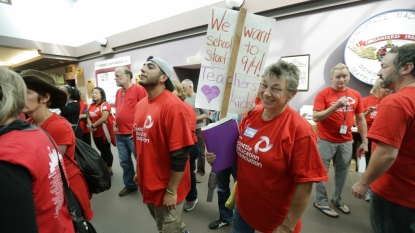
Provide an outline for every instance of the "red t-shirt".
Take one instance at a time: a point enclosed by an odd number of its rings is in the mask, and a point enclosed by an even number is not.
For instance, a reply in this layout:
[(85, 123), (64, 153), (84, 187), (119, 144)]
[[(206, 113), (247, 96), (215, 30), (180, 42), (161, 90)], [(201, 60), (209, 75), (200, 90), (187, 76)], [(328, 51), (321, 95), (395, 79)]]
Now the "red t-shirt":
[(413, 169), (415, 165), (414, 147), (415, 141), (415, 87), (411, 86), (402, 89), (396, 93), (385, 97), (379, 107), (379, 110), (368, 136), (372, 140), (375, 142), (381, 141), (389, 145), (399, 149), (398, 156), (390, 168), (370, 185), (374, 193), (387, 200), (400, 205), (410, 208), (415, 209), (415, 173)]
[[(311, 125), (295, 111), (289, 107), (280, 115), (274, 119), (269, 121), (262, 120), (263, 105), (258, 105), (249, 115), (245, 115), (240, 124), (240, 136), (236, 148), (238, 155), (238, 181), (236, 195), (236, 203), (238, 210), (246, 222), (255, 229), (262, 232), (271, 232), (281, 225), (287, 215), (297, 183), (328, 181), (328, 176), (317, 149), (317, 140)], [(301, 219), (297, 224), (295, 232), (299, 232), (301, 228)]]
[[(92, 124), (93, 124), (99, 120), (102, 116), (102, 111), (109, 111), (111, 114), (111, 106), (106, 102), (103, 103), (98, 105), (99, 104), (92, 103), (89, 109), (88, 113), (91, 119)], [(96, 126), (97, 130), (92, 133), (93, 135), (93, 137), (102, 137), (105, 139), (103, 130), (102, 125)], [(102, 105), (102, 109), (101, 111), (101, 107)]]
[[(332, 142), (338, 143), (347, 142), (353, 140), (351, 128), (353, 126), (355, 114), (359, 114), (364, 112), (364, 105), (360, 93), (350, 88), (345, 91), (335, 91), (332, 87), (328, 87), (319, 92), (316, 97), (314, 101), (314, 111), (322, 111), (327, 109), (336, 103), (338, 99), (346, 95), (348, 99), (348, 106), (338, 109), (325, 119), (317, 123), (317, 137)], [(340, 134), (340, 129), (344, 122), (345, 114), (346, 116), (347, 134)]]
[(74, 157), (75, 147), (75, 136), (72, 128), (69, 122), (64, 118), (54, 113), (44, 123), (40, 125), (52, 138), (58, 146), (68, 146), (64, 157), (63, 155), (65, 167), (70, 188), (80, 203), (84, 214), (84, 218), (88, 220), (92, 219), (93, 215), (91, 208), (90, 201), (89, 201), (92, 196), (89, 191), (87, 184), (79, 168), (72, 162), (74, 161), (76, 162)]
[(130, 88), (125, 91), (121, 88), (117, 90), (115, 103), (116, 109), (116, 122), (118, 131), (117, 134), (132, 134), (132, 127), (134, 118), (133, 118), (135, 111), (135, 107), (138, 102), (142, 99), (146, 97), (147, 95), (146, 91), (141, 85), (133, 84)]
[(366, 116), (367, 128), (368, 133), (370, 129), (377, 114), (377, 110), (381, 101), (381, 99), (379, 99), (374, 95), (373, 94), (362, 99), (363, 103), (364, 103), (364, 107), (365, 111), (370, 107), (375, 106), (377, 109), (375, 110), (371, 113)]
[[(189, 119), (191, 118), (189, 112), (181, 100), (169, 91), (165, 90), (155, 98), (151, 100), (145, 98), (136, 105), (137, 110), (134, 115), (133, 136), (137, 157), (137, 174), (140, 190), (143, 196), (143, 203), (151, 203), (157, 206), (162, 206), (164, 197), (170, 178), (172, 161), (169, 153), (185, 147), (194, 145)], [(190, 173), (189, 162), (187, 162), (183, 175), (177, 190), (177, 203), (182, 202), (185, 198), (190, 189)]]
[[(86, 127), (86, 118), (84, 118), (79, 121), (79, 127), (81, 127), (83, 133), (87, 133), (91, 131)], [(88, 105), (81, 99), (79, 100), (80, 108), (80, 114), (84, 114), (84, 111), (88, 109)]]
[(189, 112), (190, 116), (190, 117), (189, 121), (192, 133), (192, 138), (194, 142), (195, 143), (199, 142), (198, 141), (196, 134), (196, 114), (192, 106), (186, 102), (184, 100), (183, 102), (184, 106), (186, 107)]
[[(4, 161), (12, 164), (21, 166), (25, 168), (29, 171), (32, 178), (32, 191), (36, 212), (36, 218), (39, 232), (46, 233), (54, 233), (58, 231), (65, 233), (74, 233), (74, 228), (66, 204), (61, 175), (58, 163), (63, 158), (54, 152), (54, 146), (44, 132), (38, 129), (20, 131), (16, 130), (0, 136), (0, 161)], [(7, 190), (2, 190), (2, 192), (7, 192)]]

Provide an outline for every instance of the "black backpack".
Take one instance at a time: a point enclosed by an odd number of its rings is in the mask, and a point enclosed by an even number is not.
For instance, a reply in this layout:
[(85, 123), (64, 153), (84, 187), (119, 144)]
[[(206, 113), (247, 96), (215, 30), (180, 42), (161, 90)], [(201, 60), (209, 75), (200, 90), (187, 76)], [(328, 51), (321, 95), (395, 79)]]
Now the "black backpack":
[(106, 164), (96, 150), (84, 142), (80, 139), (76, 138), (75, 149), (75, 153), (74, 155), (80, 169), (84, 176), (88, 186), (90, 192), (96, 194), (103, 192), (110, 189), (111, 185), (111, 179), (110, 174), (107, 168)]

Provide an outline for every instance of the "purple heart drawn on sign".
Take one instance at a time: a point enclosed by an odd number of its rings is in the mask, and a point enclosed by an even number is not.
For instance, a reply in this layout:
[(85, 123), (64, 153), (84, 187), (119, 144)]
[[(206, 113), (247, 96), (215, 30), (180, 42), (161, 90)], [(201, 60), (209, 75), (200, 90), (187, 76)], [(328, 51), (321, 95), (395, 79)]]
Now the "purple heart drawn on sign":
[(209, 103), (215, 98), (219, 96), (220, 90), (217, 86), (213, 86), (211, 87), (208, 85), (203, 85), (201, 89), (204, 94), (206, 97)]

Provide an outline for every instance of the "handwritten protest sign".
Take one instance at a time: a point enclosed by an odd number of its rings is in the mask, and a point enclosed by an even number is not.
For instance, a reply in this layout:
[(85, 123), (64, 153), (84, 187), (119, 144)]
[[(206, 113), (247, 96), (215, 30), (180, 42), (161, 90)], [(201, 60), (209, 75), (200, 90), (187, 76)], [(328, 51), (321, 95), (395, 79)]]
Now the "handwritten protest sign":
[[(218, 8), (212, 8), (211, 21), (208, 26), (208, 29), (206, 37), (205, 52), (200, 71), (196, 102), (196, 107), (214, 110), (219, 110), (221, 109), (225, 85), (229, 81), (227, 77), (227, 73), (230, 60), (230, 55), (233, 44), (233, 39), (236, 24), (239, 13), (236, 11)], [(251, 14), (247, 14), (244, 25), (236, 65), (235, 73), (232, 81), (232, 88), (230, 96), (228, 112), (239, 114), (246, 112), (252, 107), (259, 85), (261, 74), (264, 67), (270, 42), (270, 37), (275, 23), (274, 19), (264, 17)]]
[(196, 102), (196, 107), (215, 110), (219, 110), (222, 104), (227, 71), (229, 64), (233, 38), (235, 31), (238, 12), (233, 10), (213, 7), (211, 10), (211, 15), (206, 37), (206, 40), (199, 78)]
[(254, 100), (257, 94), (262, 72), (265, 66), (265, 61), (267, 56), (270, 43), (270, 38), (275, 25), (275, 21), (274, 19), (247, 13), (241, 39), (236, 66), (228, 109), (228, 112), (238, 114), (242, 114), (250, 110), (254, 103)]

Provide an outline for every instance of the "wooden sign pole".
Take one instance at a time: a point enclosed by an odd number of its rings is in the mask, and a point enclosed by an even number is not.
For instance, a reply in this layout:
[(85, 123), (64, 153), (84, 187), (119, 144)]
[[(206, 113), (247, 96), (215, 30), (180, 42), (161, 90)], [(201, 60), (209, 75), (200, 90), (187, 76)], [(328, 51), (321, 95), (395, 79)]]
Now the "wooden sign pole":
[(227, 114), (228, 108), (231, 92), (236, 65), (242, 34), (243, 28), (245, 21), (247, 11), (246, 8), (240, 8), (240, 10), (237, 23), (236, 28), (235, 36), (234, 36), (232, 48), (227, 76), (225, 87), (223, 100), (221, 108), (220, 119), (221, 119), (225, 118)]

